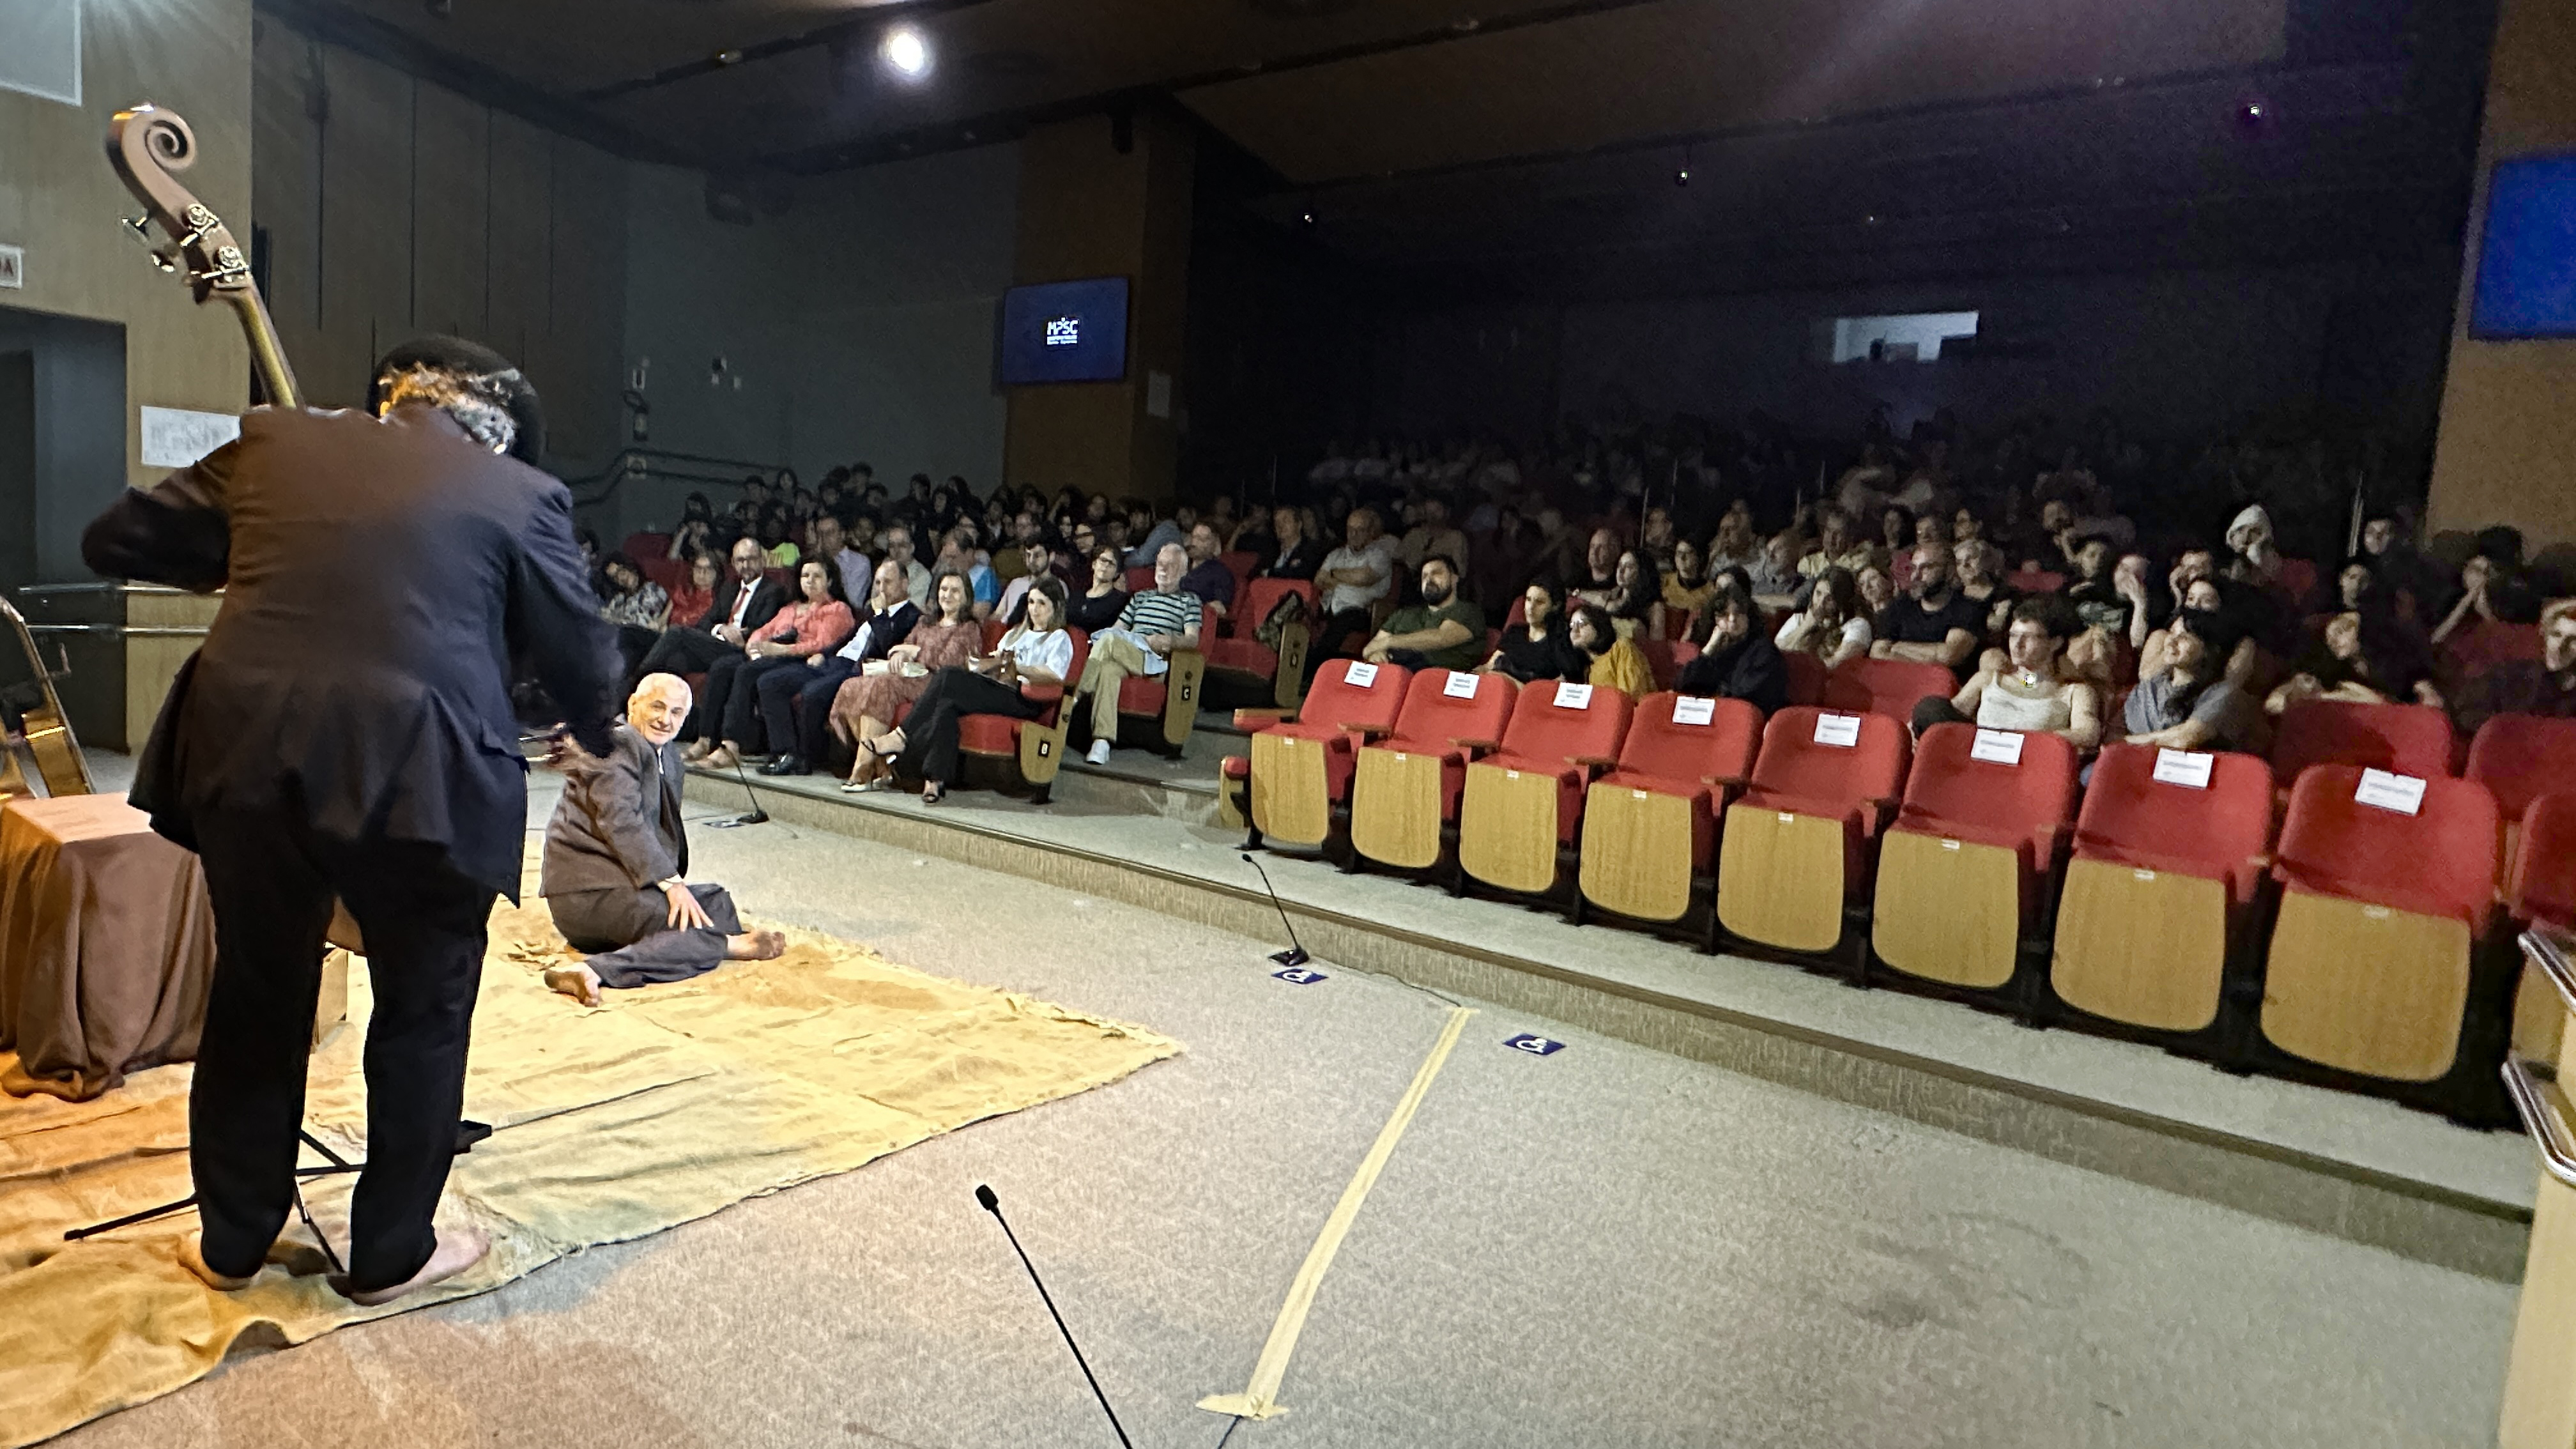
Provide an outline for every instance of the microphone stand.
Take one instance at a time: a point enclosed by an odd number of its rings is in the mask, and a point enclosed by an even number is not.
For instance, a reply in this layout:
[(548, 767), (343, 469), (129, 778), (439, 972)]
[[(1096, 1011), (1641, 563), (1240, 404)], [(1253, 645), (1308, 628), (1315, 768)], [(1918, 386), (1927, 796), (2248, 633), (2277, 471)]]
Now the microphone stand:
[(1037, 1272), (1000, 1210), (997, 1196), (988, 1185), (979, 1185), (974, 1192), (977, 1200), (1000, 1224), (1040, 1294), (1043, 1301), (1072, 1352), (1085, 1378), (1110, 1421), (1121, 1445), (1132, 1449), (1132, 1445), (1074, 1339)]
[(1290, 949), (1269, 954), (1268, 959), (1285, 968), (1292, 968), (1306, 964), (1311, 958), (1298, 941), (1291, 922), (1279, 897), (1267, 877), (1266, 871), (1249, 852), (1242, 852), (1240, 858), (1256, 870), (1274, 907), (1278, 912), (1291, 943)]
[(748, 813), (730, 820), (710, 822), (710, 828), (732, 828), (767, 823), (771, 818), (760, 803), (743, 770), (740, 755), (736, 751), (733, 761), (733, 771), (745, 791), (752, 808)]

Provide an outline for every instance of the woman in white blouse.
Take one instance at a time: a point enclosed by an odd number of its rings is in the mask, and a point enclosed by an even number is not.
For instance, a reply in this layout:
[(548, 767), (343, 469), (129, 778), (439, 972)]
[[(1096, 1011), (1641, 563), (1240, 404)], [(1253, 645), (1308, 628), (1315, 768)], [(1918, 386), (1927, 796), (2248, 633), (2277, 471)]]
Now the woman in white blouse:
[(1806, 607), (1788, 616), (1775, 636), (1774, 645), (1784, 652), (1807, 652), (1818, 657), (1828, 670), (1867, 652), (1874, 639), (1869, 617), (1859, 600), (1856, 581), (1850, 570), (1837, 566), (1826, 569), (1816, 580)]
[[(900, 728), (877, 743), (879, 754), (897, 759), (896, 773), (924, 781), (923, 803), (937, 805), (959, 772), (959, 723), (965, 715), (986, 713), (1034, 720), (1059, 696), (1073, 664), (1074, 640), (1064, 625), (1067, 598), (1062, 583), (1051, 575), (1042, 575), (1027, 590), (1024, 622), (1008, 631), (993, 651), (965, 666), (944, 668), (932, 676)], [(1039, 696), (1032, 699), (1023, 687), (1039, 687)]]

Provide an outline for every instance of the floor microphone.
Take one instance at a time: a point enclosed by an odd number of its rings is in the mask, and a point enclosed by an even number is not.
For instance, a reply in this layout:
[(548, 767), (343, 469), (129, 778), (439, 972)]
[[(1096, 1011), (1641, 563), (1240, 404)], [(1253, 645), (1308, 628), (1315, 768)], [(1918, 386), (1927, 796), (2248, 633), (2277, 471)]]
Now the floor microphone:
[(1110, 1422), (1122, 1446), (1132, 1449), (1132, 1445), (1075, 1341), (1033, 1265), (1000, 1210), (997, 1196), (988, 1185), (978, 1185), (974, 1193), (980, 1205), (994, 1216), (1003, 1229), (1028, 1273)]
[(1259, 876), (1271, 901), (1278, 913), (1291, 942), (1290, 949), (1270, 954), (1269, 959), (1286, 969), (1306, 964), (1311, 959), (1298, 940), (1292, 924), (1279, 897), (1259, 862), (1248, 852), (1243, 852), (1240, 859), (1253, 866)]
[(729, 828), (766, 823), (771, 819), (760, 803), (743, 770), (741, 757), (738, 751), (733, 753), (732, 767), (752, 807), (750, 812), (732, 820), (713, 823), (719, 828)]

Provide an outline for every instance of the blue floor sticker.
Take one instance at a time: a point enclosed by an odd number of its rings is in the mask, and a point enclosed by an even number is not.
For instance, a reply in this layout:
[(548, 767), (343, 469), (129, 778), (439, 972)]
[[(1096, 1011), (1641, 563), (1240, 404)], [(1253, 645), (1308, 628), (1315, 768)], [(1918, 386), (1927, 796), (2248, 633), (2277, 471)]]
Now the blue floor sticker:
[(1290, 968), (1272, 973), (1274, 978), (1294, 984), (1312, 984), (1327, 979), (1325, 973), (1304, 968)]
[(1508, 1047), (1531, 1055), (1544, 1056), (1552, 1054), (1562, 1049), (1567, 1043), (1533, 1034), (1523, 1033), (1509, 1038), (1503, 1043)]

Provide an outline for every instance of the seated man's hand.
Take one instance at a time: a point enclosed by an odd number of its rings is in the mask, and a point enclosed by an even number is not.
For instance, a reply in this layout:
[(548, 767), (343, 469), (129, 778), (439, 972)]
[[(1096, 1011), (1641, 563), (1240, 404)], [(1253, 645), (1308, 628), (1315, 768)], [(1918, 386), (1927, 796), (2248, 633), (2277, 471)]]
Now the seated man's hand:
[(661, 883), (667, 905), (667, 924), (672, 929), (712, 929), (712, 923), (703, 906), (684, 881), (676, 877)]
[(1174, 636), (1164, 633), (1158, 633), (1147, 636), (1145, 642), (1155, 653), (1169, 655), (1176, 643)]
[(1362, 660), (1372, 663), (1383, 663), (1389, 650), (1388, 635), (1382, 631), (1366, 644), (1362, 651)]

